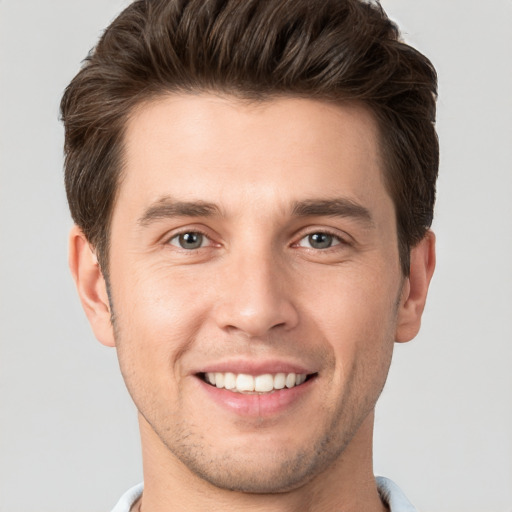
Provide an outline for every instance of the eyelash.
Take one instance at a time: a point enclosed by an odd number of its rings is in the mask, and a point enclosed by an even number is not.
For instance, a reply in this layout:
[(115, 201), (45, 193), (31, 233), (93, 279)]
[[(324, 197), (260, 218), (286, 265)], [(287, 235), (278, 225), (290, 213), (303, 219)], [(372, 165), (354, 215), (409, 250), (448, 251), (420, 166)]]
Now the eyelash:
[(337, 242), (332, 245), (326, 248), (302, 247), (308, 250), (326, 253), (336, 249), (339, 246), (350, 246), (351, 244), (346, 238), (341, 236), (337, 233), (325, 228), (320, 228), (318, 229), (313, 229), (301, 235), (298, 241), (292, 245), (296, 247), (300, 247), (300, 243), (304, 240), (312, 236), (317, 234), (326, 235), (333, 238)]
[(176, 249), (184, 251), (188, 253), (192, 253), (201, 249), (206, 248), (202, 246), (194, 249), (186, 249), (182, 247), (172, 244), (172, 240), (176, 239), (183, 235), (188, 234), (193, 234), (200, 235), (205, 238), (210, 242), (210, 245), (215, 245), (211, 238), (206, 232), (200, 229), (195, 228), (193, 229), (185, 229), (176, 233), (172, 234), (172, 236), (166, 239), (166, 244), (171, 245)]
[[(290, 246), (295, 247), (301, 247), (307, 250), (323, 252), (329, 252), (339, 246), (348, 246), (353, 245), (343, 237), (327, 229), (323, 228), (324, 229), (314, 229), (305, 233), (302, 233), (299, 239)], [(197, 229), (185, 229), (174, 234), (170, 237), (166, 239), (166, 245), (170, 245), (179, 250), (189, 253), (193, 253), (201, 249), (204, 249), (215, 244), (210, 237), (205, 231), (195, 228)], [(195, 248), (191, 248), (187, 249), (171, 243), (174, 240), (185, 234), (193, 234), (200, 235), (205, 238), (210, 242), (207, 247), (202, 246)], [(317, 234), (326, 235), (332, 238), (337, 242), (325, 248), (305, 247), (300, 245), (301, 242), (309, 237)]]

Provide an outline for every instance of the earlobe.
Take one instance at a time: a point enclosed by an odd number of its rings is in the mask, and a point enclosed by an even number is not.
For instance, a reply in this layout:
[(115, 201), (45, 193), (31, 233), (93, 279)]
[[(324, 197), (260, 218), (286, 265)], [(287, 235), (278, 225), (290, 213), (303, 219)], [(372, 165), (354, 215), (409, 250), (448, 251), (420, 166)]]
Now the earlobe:
[(415, 246), (411, 248), (410, 263), (410, 272), (409, 276), (404, 282), (399, 308), (395, 341), (400, 342), (406, 342), (412, 340), (418, 333), (421, 323), (421, 317), (424, 309), (429, 286), (435, 267), (435, 236), (432, 231), (428, 231), (423, 239)]
[(69, 237), (69, 265), (84, 310), (95, 335), (100, 342), (107, 346), (115, 346), (114, 334), (111, 319), (111, 314), (106, 285), (103, 275), (96, 256), (85, 236), (76, 224), (71, 230)]

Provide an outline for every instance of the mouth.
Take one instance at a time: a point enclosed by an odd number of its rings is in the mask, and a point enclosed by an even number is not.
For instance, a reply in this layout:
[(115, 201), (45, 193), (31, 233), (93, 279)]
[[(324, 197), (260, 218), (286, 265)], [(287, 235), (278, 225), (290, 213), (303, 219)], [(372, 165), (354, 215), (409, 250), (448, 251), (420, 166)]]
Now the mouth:
[(245, 394), (270, 394), (282, 390), (295, 388), (316, 377), (316, 373), (309, 374), (297, 373), (268, 373), (257, 375), (253, 375), (241, 373), (223, 372), (207, 372), (197, 374), (200, 379), (211, 386), (236, 393)]

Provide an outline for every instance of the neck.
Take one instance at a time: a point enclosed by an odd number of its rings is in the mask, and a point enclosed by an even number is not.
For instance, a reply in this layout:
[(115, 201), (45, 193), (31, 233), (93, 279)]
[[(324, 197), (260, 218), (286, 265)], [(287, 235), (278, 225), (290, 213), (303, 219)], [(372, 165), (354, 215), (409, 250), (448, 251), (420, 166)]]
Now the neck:
[(143, 496), (139, 503), (141, 512), (158, 512), (200, 510), (218, 511), (231, 510), (243, 510), (273, 512), (294, 512), (298, 510), (306, 512), (324, 512), (338, 510), (345, 512), (354, 512), (364, 510), (368, 512), (385, 512), (387, 509), (380, 499), (373, 474), (372, 459), (373, 412), (365, 420), (341, 455), (327, 468), (321, 473), (297, 487), (284, 492), (272, 494), (254, 494), (237, 492), (216, 487), (193, 473), (166, 448), (152, 429), (142, 417), (139, 418), (143, 451), (143, 465), (145, 486)]

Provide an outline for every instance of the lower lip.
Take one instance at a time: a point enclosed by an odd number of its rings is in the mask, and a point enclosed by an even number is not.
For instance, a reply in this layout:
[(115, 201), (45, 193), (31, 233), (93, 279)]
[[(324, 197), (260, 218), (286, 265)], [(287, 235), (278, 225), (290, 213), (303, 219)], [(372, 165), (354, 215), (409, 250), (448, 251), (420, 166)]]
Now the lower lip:
[(202, 388), (214, 402), (224, 408), (232, 411), (239, 415), (257, 417), (266, 417), (278, 414), (296, 405), (305, 398), (305, 395), (310, 391), (313, 384), (316, 379), (312, 378), (300, 385), (289, 389), (286, 388), (269, 393), (259, 394), (255, 393), (253, 394), (233, 392), (222, 388), (218, 388), (207, 383), (198, 377), (197, 378)]

